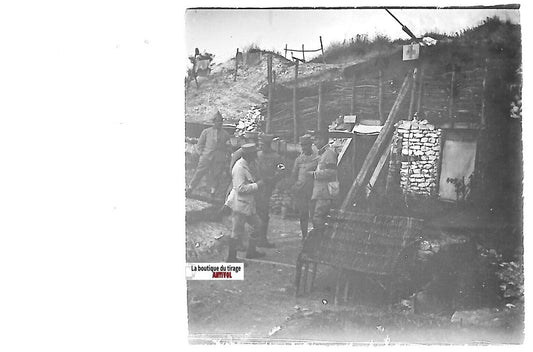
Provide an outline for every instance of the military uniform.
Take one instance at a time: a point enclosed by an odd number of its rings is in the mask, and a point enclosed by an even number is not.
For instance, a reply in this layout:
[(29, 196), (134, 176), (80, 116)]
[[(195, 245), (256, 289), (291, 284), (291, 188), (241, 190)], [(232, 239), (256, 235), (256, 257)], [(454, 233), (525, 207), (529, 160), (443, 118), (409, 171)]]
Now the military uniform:
[[(245, 232), (245, 222), (254, 228), (249, 241), (248, 249), (246, 255), (247, 258), (254, 258), (264, 255), (256, 251), (257, 238), (261, 227), (261, 220), (257, 214), (255, 196), (259, 188), (257, 180), (250, 167), (250, 163), (242, 157), (235, 164), (232, 170), (232, 189), (226, 201), (225, 205), (232, 209), (232, 216), (233, 224), (230, 242), (230, 251), (228, 257), (228, 262), (236, 261), (236, 247), (238, 239), (243, 239)], [(242, 147), (244, 153), (253, 153), (255, 149), (255, 144), (247, 144)]]
[[(303, 239), (307, 236), (308, 226), (308, 222), (310, 215), (312, 219), (314, 208), (312, 200), (313, 186), (313, 179), (309, 172), (316, 169), (318, 161), (318, 151), (311, 149), (311, 154), (307, 155), (302, 152), (295, 160), (291, 176), (293, 183), (292, 189), (295, 206), (299, 214), (300, 225)], [(311, 144), (312, 142), (310, 136), (305, 135), (300, 138), (300, 144), (304, 143)]]
[(316, 171), (314, 171), (313, 176), (314, 180), (312, 198), (315, 202), (315, 206), (313, 218), (313, 229), (316, 230), (323, 231), (326, 221), (333, 204), (335, 197), (330, 194), (328, 187), (328, 182), (333, 182), (337, 180), (337, 154), (335, 150), (327, 144), (319, 152), (320, 155)]
[[(259, 246), (262, 247), (272, 248), (274, 246), (268, 242), (267, 237), (270, 207), (270, 199), (277, 183), (279, 179), (279, 173), (277, 170), (277, 165), (284, 162), (281, 156), (277, 153), (269, 148), (268, 152), (263, 150), (258, 151), (256, 163), (258, 176), (264, 181), (264, 186), (260, 188), (256, 195), (256, 204), (257, 212), (262, 222), (262, 226), (259, 236), (260, 241)], [(272, 136), (268, 135), (262, 135), (260, 138), (263, 143), (272, 143)]]
[(189, 189), (193, 189), (197, 187), (202, 178), (206, 175), (208, 176), (207, 183), (211, 188), (211, 193), (216, 189), (219, 180), (219, 176), (223, 173), (226, 166), (228, 155), (228, 147), (227, 143), (230, 139), (230, 135), (222, 129), (218, 129), (213, 126), (203, 130), (197, 144), (197, 149), (200, 155), (198, 164), (194, 174), (190, 182)]

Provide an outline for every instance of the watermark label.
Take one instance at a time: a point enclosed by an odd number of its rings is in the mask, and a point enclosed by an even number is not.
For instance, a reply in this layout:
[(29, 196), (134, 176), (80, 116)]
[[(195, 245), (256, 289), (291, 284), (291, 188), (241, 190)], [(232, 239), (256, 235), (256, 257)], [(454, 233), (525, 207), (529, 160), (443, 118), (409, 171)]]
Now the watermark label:
[(244, 280), (244, 263), (186, 263), (185, 274), (187, 280)]

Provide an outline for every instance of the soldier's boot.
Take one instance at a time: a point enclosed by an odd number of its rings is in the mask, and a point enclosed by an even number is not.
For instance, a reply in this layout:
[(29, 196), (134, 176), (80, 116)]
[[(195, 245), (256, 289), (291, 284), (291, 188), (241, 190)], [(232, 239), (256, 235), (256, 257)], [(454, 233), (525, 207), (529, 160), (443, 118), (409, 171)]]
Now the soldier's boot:
[(268, 219), (265, 220), (267, 221), (263, 221), (259, 238), (258, 237), (257, 247), (264, 248), (275, 248), (275, 244), (268, 242), (267, 236), (268, 224)]
[(262, 258), (266, 256), (266, 254), (262, 252), (257, 251), (256, 247), (258, 240), (257, 238), (250, 238), (248, 245), (248, 248), (246, 252), (246, 257), (247, 259), (251, 259)]
[(232, 263), (238, 262), (237, 255), (237, 240), (232, 238), (230, 238), (228, 242), (228, 256), (225, 262)]

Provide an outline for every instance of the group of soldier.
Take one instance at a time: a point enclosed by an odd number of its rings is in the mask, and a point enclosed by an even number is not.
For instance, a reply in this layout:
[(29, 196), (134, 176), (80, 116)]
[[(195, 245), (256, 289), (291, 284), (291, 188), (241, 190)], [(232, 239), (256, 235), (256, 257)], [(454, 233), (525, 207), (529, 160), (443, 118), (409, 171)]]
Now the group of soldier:
[[(246, 259), (262, 258), (266, 254), (258, 251), (256, 247), (273, 248), (274, 244), (270, 243), (267, 238), (271, 197), (276, 185), (286, 174), (284, 159), (272, 148), (273, 136), (268, 134), (260, 134), (256, 132), (246, 132), (244, 144), (232, 154), (229, 168), (232, 180), (224, 203), (232, 212), (232, 231), (228, 244), (229, 248), (227, 262), (238, 262), (237, 251), (246, 251)], [(313, 137), (307, 133), (299, 138), (301, 153), (295, 160), (290, 179), (294, 202), (299, 215), (302, 239), (308, 236), (308, 221), (312, 218), (313, 230), (319, 233), (324, 230), (326, 219), (334, 203), (336, 194), (332, 194), (329, 184), (337, 180), (337, 152), (330, 146), (327, 134), (317, 134)], [(230, 148), (230, 135), (222, 129), (223, 117), (217, 110), (213, 119), (213, 126), (203, 130), (196, 146), (200, 156), (197, 168), (187, 188), (187, 194), (191, 194), (202, 178), (207, 175), (211, 193), (213, 197), (227, 165), (228, 155)], [(245, 226), (247, 222), (253, 230), (248, 241), (248, 245), (245, 249), (242, 242), (245, 235)]]

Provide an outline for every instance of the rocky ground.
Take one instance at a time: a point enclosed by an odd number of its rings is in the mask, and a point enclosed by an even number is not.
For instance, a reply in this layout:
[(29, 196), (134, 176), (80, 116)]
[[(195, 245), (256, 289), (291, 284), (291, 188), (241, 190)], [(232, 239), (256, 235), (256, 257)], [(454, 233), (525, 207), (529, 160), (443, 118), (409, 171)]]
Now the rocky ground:
[[(222, 63), (214, 64), (210, 75), (206, 77), (198, 77), (198, 88), (193, 80), (185, 89), (185, 120), (188, 122), (209, 123), (212, 112), (217, 108), (228, 122), (237, 123), (251, 109), (267, 102), (267, 98), (264, 89), (267, 84), (267, 54), (263, 54), (259, 63), (253, 66), (239, 65), (237, 79), (234, 81), (235, 63), (234, 59)], [(333, 75), (337, 77), (341, 72), (343, 65), (335, 64), (307, 63), (299, 66), (299, 80), (302, 85), (302, 80), (325, 79)], [(285, 83), (290, 84), (294, 78), (294, 70), (291, 62), (278, 55), (273, 56), (273, 69), (276, 73), (276, 83), (281, 84)]]
[[(294, 283), (296, 258), (301, 248), (298, 220), (294, 219), (284, 219), (279, 216), (272, 216), (269, 238), (277, 245), (275, 249), (261, 249), (268, 254), (264, 259), (247, 261), (243, 281), (188, 281), (188, 302), (189, 342), (193, 344), (248, 343), (298, 344), (303, 343), (322, 344), (326, 343), (375, 344), (518, 344), (523, 340), (522, 327), (522, 315), (518, 312), (487, 310), (483, 312), (455, 314), (455, 319), (448, 315), (417, 314), (401, 305), (384, 306), (380, 288), (370, 282), (361, 282), (347, 303), (335, 306), (333, 300), (336, 273), (331, 267), (319, 266), (314, 291), (301, 297), (295, 297)], [(206, 221), (187, 223), (187, 240), (196, 248), (188, 251), (187, 262), (219, 262), (224, 260), (227, 252), (224, 238), (230, 232), (230, 218), (225, 218), (220, 221)]]

